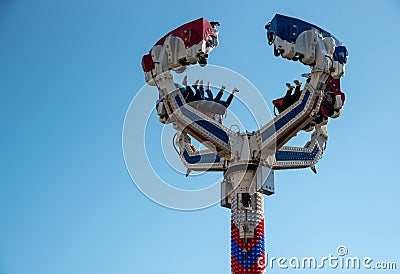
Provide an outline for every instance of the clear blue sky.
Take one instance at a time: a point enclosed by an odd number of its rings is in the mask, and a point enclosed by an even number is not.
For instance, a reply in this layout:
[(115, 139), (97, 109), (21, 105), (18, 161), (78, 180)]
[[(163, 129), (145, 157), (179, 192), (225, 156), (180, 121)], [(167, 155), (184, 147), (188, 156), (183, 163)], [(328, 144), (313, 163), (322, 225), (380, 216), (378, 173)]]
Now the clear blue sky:
[(1, 0), (0, 5), (0, 258), (0, 274), (78, 274), (144, 273), (179, 274), (230, 273), (230, 212), (218, 206), (194, 212), (182, 212), (162, 207), (146, 198), (134, 185), (125, 167), (121, 145), (122, 129), (125, 113), (134, 95), (145, 84), (140, 62), (142, 57), (158, 39), (173, 28), (199, 17), (220, 21), (220, 45), (211, 56), (210, 63), (224, 66), (241, 73), (257, 86), (268, 102), (283, 94), (285, 82), (295, 79), (305, 69), (299, 64), (274, 57), (266, 42), (263, 26), (278, 12), (314, 23), (335, 34), (349, 48), (350, 56), (346, 75), (342, 82), (347, 98), (343, 116), (329, 125), (330, 138), (327, 151), (318, 165), (318, 176), (308, 170), (280, 172), (276, 175), (276, 195), (266, 198), (266, 248), (272, 256), (325, 256), (333, 252), (339, 244), (345, 245), (352, 255), (400, 262), (399, 209), (398, 137), (400, 133), (398, 118), (400, 100), (398, 55), (400, 14), (400, 3), (394, 0), (374, 1), (316, 1), (238, 1), (209, 1), (204, 3), (189, 1), (117, 1)]

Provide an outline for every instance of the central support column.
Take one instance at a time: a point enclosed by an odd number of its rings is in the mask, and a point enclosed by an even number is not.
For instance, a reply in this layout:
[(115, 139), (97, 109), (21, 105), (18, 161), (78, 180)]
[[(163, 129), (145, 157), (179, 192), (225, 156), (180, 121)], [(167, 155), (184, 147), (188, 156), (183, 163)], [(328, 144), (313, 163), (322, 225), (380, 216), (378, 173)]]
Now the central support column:
[(231, 220), (231, 268), (233, 274), (253, 274), (265, 273), (265, 253), (264, 230), (264, 214), (263, 205), (264, 199), (262, 195), (258, 193), (253, 194), (251, 198), (254, 202), (252, 200), (252, 206), (247, 209), (239, 209), (243, 199), (243, 194), (250, 195), (246, 193), (242, 193), (232, 197)]
[(260, 274), (265, 273), (265, 253), (264, 230), (264, 199), (261, 193), (256, 192), (255, 174), (258, 165), (250, 164), (241, 164), (230, 167), (225, 174), (225, 179), (232, 183), (233, 190), (230, 196), (231, 214), (231, 269), (233, 274)]

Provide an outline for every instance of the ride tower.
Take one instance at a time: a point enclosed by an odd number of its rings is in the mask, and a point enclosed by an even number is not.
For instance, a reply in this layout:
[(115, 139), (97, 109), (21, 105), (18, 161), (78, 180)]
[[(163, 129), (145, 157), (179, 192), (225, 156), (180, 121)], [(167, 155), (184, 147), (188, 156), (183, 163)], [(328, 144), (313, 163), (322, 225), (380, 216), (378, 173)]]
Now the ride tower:
[[(171, 124), (177, 133), (176, 144), (182, 162), (188, 171), (187, 175), (192, 171), (223, 172), (223, 179), (221, 185), (221, 206), (231, 209), (231, 268), (233, 274), (242, 274), (265, 273), (264, 208), (264, 195), (274, 195), (274, 171), (291, 169), (310, 168), (315, 172), (315, 166), (324, 152), (328, 138), (326, 127), (331, 118), (336, 118), (341, 115), (345, 97), (340, 88), (340, 79), (343, 75), (348, 54), (341, 42), (328, 32), (314, 25), (298, 19), (277, 14), (265, 27), (268, 43), (274, 47), (274, 55), (302, 63), (311, 70), (306, 75), (307, 80), (304, 86), (297, 81), (295, 87), (288, 83), (288, 92), (284, 97), (274, 100), (273, 104), (278, 112), (273, 119), (256, 131), (252, 132), (234, 132), (223, 124), (224, 113), (227, 103), (205, 99), (196, 95), (204, 88), (202, 83), (197, 82), (191, 86), (185, 83), (182, 87), (175, 82), (172, 71), (182, 74), (188, 66), (198, 64), (205, 67), (210, 54), (218, 45), (218, 22), (210, 22), (201, 18), (178, 27), (160, 39), (142, 59), (146, 83), (157, 88), (159, 96), (156, 107), (160, 123)], [(284, 146), (287, 142), (302, 130), (312, 132), (311, 139), (302, 147)], [(200, 151), (193, 146), (192, 138), (208, 147)]]

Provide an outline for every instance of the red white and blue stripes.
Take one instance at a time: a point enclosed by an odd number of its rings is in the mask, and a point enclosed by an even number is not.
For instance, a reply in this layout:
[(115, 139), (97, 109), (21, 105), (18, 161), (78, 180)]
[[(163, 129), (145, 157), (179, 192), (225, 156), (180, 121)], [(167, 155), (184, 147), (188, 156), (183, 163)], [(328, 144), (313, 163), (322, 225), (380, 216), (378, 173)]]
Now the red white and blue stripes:
[(232, 196), (231, 207), (232, 211), (231, 232), (231, 268), (233, 274), (256, 274), (265, 273), (265, 254), (264, 231), (264, 222), (263, 195), (256, 193), (252, 195), (252, 205), (251, 209), (245, 209), (238, 207), (238, 200), (241, 194)]

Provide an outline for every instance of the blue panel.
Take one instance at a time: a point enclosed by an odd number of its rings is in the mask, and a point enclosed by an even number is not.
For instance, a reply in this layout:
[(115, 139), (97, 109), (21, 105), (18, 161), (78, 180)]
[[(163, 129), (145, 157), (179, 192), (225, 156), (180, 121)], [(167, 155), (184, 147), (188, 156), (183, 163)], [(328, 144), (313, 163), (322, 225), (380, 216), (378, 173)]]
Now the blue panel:
[(295, 42), (299, 34), (303, 32), (312, 29), (318, 29), (323, 37), (330, 37), (334, 38), (336, 45), (337, 46), (341, 45), (341, 42), (328, 32), (317, 26), (306, 22), (299, 19), (294, 18), (278, 14), (277, 13), (270, 23), (270, 27), (267, 33), (273, 32), (274, 34), (282, 39), (292, 43)]
[(179, 107), (182, 107), (183, 105), (183, 104), (180, 97), (177, 95), (176, 94), (175, 99)]
[(248, 269), (260, 258), (265, 251), (264, 241), (264, 237), (261, 237), (251, 250), (247, 252), (243, 252), (236, 242), (232, 237), (231, 240), (231, 253), (240, 264), (243, 268)]
[(220, 161), (220, 157), (213, 153), (211, 153), (200, 155), (190, 156), (187, 151), (186, 149), (183, 154), (184, 157), (187, 163), (192, 164), (212, 163), (219, 163)]
[(208, 132), (212, 134), (219, 139), (228, 145), (229, 145), (229, 138), (226, 132), (213, 124), (205, 120), (196, 114), (192, 112), (183, 106), (183, 104), (179, 96), (178, 95), (174, 97), (176, 101), (181, 110), (182, 114), (190, 120), (197, 124)]
[(277, 131), (290, 121), (296, 116), (304, 109), (310, 95), (310, 91), (306, 90), (302, 101), (299, 105), (279, 119), (273, 124), (267, 128), (261, 133), (261, 137), (262, 141), (263, 142), (269, 138)]
[(337, 46), (339, 47), (335, 47), (335, 51), (333, 55), (333, 59), (341, 64), (343, 64), (347, 63), (348, 53), (347, 48), (344, 46)]
[(277, 161), (310, 161), (314, 160), (317, 155), (319, 151), (319, 150), (318, 146), (315, 146), (313, 150), (314, 151), (309, 152), (289, 151), (279, 150), (275, 153), (275, 157)]

